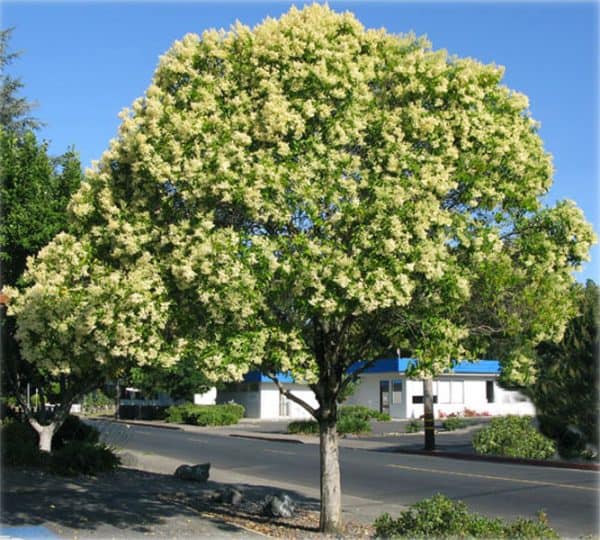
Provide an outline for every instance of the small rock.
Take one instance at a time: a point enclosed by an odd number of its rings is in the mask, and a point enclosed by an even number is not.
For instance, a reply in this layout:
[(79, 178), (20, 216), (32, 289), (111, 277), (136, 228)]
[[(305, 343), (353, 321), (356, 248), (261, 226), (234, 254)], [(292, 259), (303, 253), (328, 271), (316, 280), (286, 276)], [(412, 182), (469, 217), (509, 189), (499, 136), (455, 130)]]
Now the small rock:
[(192, 465), (182, 465), (177, 468), (174, 474), (175, 477), (183, 480), (187, 480), (201, 482), (205, 482), (208, 480), (209, 476), (210, 463), (203, 463), (205, 464)]
[(263, 514), (270, 517), (278, 517), (289, 518), (293, 517), (295, 509), (295, 502), (286, 494), (281, 494), (278, 496), (267, 496), (263, 509)]
[(215, 500), (218, 502), (228, 504), (235, 506), (240, 505), (243, 499), (243, 494), (238, 490), (234, 488), (227, 488), (220, 491), (216, 494)]

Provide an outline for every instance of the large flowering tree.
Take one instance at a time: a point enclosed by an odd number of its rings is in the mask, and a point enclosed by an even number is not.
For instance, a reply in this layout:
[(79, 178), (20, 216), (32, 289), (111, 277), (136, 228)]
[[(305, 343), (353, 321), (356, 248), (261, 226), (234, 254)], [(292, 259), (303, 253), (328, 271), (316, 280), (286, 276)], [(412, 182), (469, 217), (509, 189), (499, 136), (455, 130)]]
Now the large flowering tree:
[[(341, 528), (341, 499), (336, 424), (339, 399), (358, 372), (349, 375), (346, 368), (361, 359), (363, 368), (396, 345), (398, 339), (419, 334), (423, 337), (415, 346), (423, 373), (447, 368), (459, 354), (472, 359), (486, 320), (476, 325), (477, 309), (465, 310), (474, 289), (492, 308), (484, 313), (515, 349), (519, 312), (518, 284), (533, 292), (528, 280), (547, 277), (557, 297), (569, 281), (568, 272), (585, 257), (592, 235), (579, 210), (569, 203), (543, 210), (537, 200), (550, 187), (552, 168), (527, 111), (527, 99), (501, 85), (502, 69), (432, 51), (426, 40), (366, 29), (350, 14), (339, 14), (315, 4), (250, 29), (238, 23), (229, 32), (208, 31), (200, 36), (188, 34), (162, 57), (148, 91), (123, 114), (119, 134), (72, 201), (73, 234), (85, 239), (91, 255), (103, 267), (124, 270), (148, 259), (168, 301), (162, 335), (179, 339), (179, 354), (200, 354), (205, 372), (214, 379), (235, 380), (256, 366), (278, 383), (278, 373), (289, 372), (312, 387), (319, 406), (311, 407), (279, 385), (282, 392), (308, 410), (319, 421), (321, 442), (321, 529), (332, 532)], [(518, 355), (507, 361), (519, 373), (527, 370), (529, 363)], [(548, 317), (551, 332), (562, 327), (555, 310)], [(491, 295), (494, 278), (507, 294)]]

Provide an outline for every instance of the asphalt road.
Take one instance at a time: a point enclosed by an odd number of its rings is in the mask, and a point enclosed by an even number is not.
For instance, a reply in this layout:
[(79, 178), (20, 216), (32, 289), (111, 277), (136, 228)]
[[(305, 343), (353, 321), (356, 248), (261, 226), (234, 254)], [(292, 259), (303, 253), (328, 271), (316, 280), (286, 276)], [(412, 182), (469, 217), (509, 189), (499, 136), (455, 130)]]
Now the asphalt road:
[[(411, 504), (438, 492), (467, 503), (472, 510), (488, 515), (513, 519), (520, 516), (533, 518), (541, 508), (547, 513), (551, 524), (563, 537), (598, 536), (598, 472), (462, 460), (385, 452), (340, 448), (343, 494), (358, 498), (344, 509), (362, 519), (387, 511), (397, 512), (401, 506)], [(103, 422), (100, 426), (107, 440), (125, 449), (158, 454), (190, 463), (211, 462), (213, 467), (255, 477), (261, 483), (284, 482), (298, 491), (309, 490), (314, 494), (319, 486), (319, 457), (317, 445), (289, 443), (206, 434)], [(356, 500), (365, 501), (357, 506)]]

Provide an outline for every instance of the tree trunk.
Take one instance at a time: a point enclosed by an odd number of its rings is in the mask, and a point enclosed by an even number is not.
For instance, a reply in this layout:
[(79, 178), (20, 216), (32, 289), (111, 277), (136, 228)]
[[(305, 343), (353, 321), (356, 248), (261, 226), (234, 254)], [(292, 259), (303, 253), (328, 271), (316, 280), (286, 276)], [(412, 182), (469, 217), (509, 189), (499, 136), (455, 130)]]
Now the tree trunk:
[(321, 532), (332, 534), (341, 533), (342, 527), (341, 502), (341, 487), (338, 448), (338, 439), (335, 419), (319, 420), (320, 434), (320, 451), (321, 495), (320, 528)]
[(433, 380), (431, 378), (423, 379), (424, 412), (425, 443), (424, 449), (430, 451), (435, 450), (434, 412)]
[(56, 425), (54, 422), (48, 425), (42, 426), (42, 428), (39, 432), (39, 450), (50, 453), (51, 452), (53, 436), (55, 432)]
[(47, 425), (43, 425), (34, 420), (35, 419), (30, 418), (29, 420), (30, 424), (35, 430), (38, 434), (39, 438), (39, 449), (44, 452), (51, 453), (53, 435), (58, 428), (58, 423), (54, 421)]

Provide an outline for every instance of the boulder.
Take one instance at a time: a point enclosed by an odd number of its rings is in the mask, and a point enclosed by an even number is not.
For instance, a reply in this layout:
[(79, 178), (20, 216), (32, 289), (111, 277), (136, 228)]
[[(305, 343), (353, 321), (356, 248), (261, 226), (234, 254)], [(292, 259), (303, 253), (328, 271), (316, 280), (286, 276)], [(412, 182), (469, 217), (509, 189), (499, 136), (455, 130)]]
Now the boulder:
[(182, 465), (177, 468), (174, 474), (175, 477), (184, 480), (194, 481), (201, 482), (205, 482), (208, 480), (209, 476), (210, 463), (203, 463), (205, 464), (191, 465)]
[(289, 518), (293, 517), (295, 509), (295, 502), (286, 494), (281, 494), (277, 496), (267, 496), (263, 508), (263, 514), (270, 517), (278, 517)]

